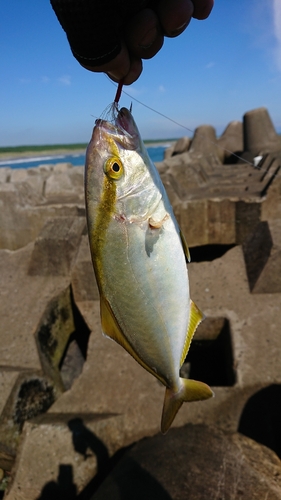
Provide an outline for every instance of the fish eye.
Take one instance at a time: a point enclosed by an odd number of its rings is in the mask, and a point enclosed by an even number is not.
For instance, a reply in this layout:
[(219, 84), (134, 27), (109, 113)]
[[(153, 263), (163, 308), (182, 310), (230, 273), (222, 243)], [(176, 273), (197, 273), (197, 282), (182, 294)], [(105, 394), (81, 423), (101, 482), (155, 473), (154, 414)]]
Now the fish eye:
[(118, 173), (120, 170), (120, 165), (119, 167), (118, 163), (114, 163), (112, 166), (112, 170), (116, 173)]
[(123, 165), (121, 161), (118, 157), (112, 157), (108, 159), (107, 159), (104, 166), (104, 171), (107, 176), (115, 180), (119, 180), (122, 177), (123, 173)]

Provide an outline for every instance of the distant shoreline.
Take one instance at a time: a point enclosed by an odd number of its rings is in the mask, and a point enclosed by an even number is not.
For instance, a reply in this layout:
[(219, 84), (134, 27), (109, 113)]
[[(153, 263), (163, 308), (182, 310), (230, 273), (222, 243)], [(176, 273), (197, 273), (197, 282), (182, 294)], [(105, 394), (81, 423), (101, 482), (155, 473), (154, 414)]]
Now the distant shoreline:
[(57, 149), (53, 148), (55, 149), (41, 150), (31, 150), (20, 152), (10, 152), (2, 153), (0, 150), (0, 161), (3, 161), (17, 159), (32, 158), (38, 156), (40, 153), (40, 156), (65, 155), (73, 153), (74, 154), (84, 154), (86, 149), (78, 148), (80, 149)]
[[(88, 145), (83, 146), (78, 144), (76, 149), (75, 145), (69, 144), (71, 145), (55, 146), (42, 146), (42, 150), (40, 146), (30, 146), (22, 147), (0, 148), (0, 161), (10, 160), (17, 159), (32, 158), (38, 156), (39, 153), (41, 157), (42, 156), (62, 155), (71, 154), (84, 154)], [(156, 141), (150, 140), (144, 141), (146, 147), (154, 147), (173, 144), (178, 139), (161, 139)], [(6, 148), (9, 151), (5, 151)]]

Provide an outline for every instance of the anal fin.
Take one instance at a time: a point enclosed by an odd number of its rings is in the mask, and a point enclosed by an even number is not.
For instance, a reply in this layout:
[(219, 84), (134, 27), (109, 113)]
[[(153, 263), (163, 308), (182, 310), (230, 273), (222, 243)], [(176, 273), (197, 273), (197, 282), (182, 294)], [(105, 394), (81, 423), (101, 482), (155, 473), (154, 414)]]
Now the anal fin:
[(141, 366), (158, 379), (166, 386), (167, 385), (164, 379), (145, 363), (135, 351), (123, 333), (116, 319), (109, 303), (105, 297), (101, 295), (100, 302), (100, 306), (101, 320), (102, 330), (105, 335), (109, 337), (123, 347)]

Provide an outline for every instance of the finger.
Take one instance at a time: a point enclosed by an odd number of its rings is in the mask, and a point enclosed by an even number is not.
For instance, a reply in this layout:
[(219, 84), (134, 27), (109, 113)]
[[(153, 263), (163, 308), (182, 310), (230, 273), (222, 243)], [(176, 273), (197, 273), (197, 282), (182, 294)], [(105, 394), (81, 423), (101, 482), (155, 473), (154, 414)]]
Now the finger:
[[(131, 64), (128, 72), (126, 76), (124, 77), (123, 82), (124, 85), (130, 85), (136, 81), (139, 77), (141, 75), (142, 71), (143, 68), (141, 59), (134, 58), (131, 60)], [(119, 83), (120, 79), (116, 79), (109, 71), (107, 74), (111, 80), (116, 81), (114, 82)]]
[(206, 19), (210, 14), (212, 10), (214, 4), (214, 0), (193, 0), (194, 8), (193, 17), (197, 19), (202, 20)]
[(188, 25), (192, 17), (194, 8), (193, 4), (191, 0), (161, 0), (158, 4), (157, 9), (157, 13), (159, 17), (160, 22), (165, 35), (169, 37), (173, 37), (177, 36), (183, 32)]
[(131, 62), (129, 54), (127, 49), (124, 43), (122, 43), (121, 50), (117, 56), (109, 62), (105, 64), (98, 66), (93, 66), (83, 65), (83, 67), (93, 72), (102, 72), (107, 73), (113, 80), (118, 82), (122, 79), (126, 77), (130, 70)]
[(144, 59), (152, 58), (162, 47), (164, 39), (156, 13), (151, 9), (145, 8), (132, 18), (128, 24), (126, 31), (126, 43), (129, 51), (134, 57)]

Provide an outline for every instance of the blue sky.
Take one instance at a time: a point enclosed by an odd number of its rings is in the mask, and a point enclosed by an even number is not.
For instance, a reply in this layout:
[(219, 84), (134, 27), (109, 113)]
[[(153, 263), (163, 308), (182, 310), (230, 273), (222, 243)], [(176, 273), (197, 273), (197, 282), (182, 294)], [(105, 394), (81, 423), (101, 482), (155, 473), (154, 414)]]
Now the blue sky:
[[(216, 0), (212, 15), (205, 21), (193, 20), (185, 32), (177, 39), (166, 39), (164, 46), (155, 58), (144, 62), (144, 71), (138, 81), (124, 90), (132, 96), (193, 130), (200, 124), (213, 124), (219, 135), (231, 120), (241, 120), (246, 111), (262, 106), (267, 106), (277, 131), (281, 132), (281, 0)], [(1, 86), (0, 99), (0, 146), (17, 145), (89, 142), (94, 121), (113, 100), (116, 89), (105, 75), (92, 73), (82, 68), (72, 55), (65, 36), (53, 12), (48, 0), (7, 0), (0, 2), (0, 69)], [(133, 101), (133, 114), (144, 139), (179, 137), (190, 133)], [(131, 99), (123, 94), (119, 104), (129, 107)]]

